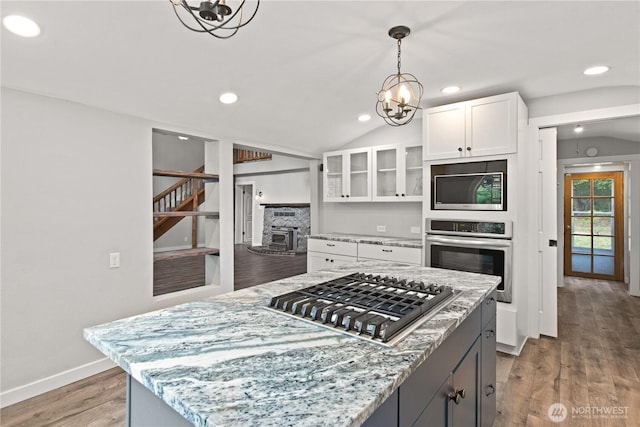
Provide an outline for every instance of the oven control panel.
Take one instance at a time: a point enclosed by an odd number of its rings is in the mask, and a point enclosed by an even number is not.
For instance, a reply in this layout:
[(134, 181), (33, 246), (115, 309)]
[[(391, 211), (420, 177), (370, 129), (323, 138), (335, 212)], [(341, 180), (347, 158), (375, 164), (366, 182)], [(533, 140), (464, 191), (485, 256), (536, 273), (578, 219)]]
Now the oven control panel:
[(450, 220), (432, 219), (427, 219), (425, 228), (427, 233), (438, 234), (446, 234), (463, 235), (508, 238), (512, 238), (512, 223), (509, 221), (494, 222), (488, 221)]

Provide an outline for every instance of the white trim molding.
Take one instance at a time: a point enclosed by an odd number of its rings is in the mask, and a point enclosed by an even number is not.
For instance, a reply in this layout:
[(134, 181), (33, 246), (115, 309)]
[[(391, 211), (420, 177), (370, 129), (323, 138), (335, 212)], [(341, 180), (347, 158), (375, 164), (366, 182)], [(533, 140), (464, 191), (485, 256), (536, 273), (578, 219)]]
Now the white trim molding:
[(0, 393), (0, 407), (5, 407), (72, 383), (115, 367), (117, 365), (107, 358), (104, 358), (99, 360), (65, 371), (59, 373)]

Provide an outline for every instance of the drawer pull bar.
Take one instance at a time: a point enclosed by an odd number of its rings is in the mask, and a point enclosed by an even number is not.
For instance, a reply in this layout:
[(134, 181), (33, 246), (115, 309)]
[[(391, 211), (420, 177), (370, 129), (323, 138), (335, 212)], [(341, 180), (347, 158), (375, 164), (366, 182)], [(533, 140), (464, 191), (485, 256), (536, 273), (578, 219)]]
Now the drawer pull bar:
[(384, 252), (390, 253), (394, 251), (390, 249), (389, 249), (382, 249), (383, 253)]
[(329, 247), (334, 247), (337, 245), (328, 243), (326, 245)]

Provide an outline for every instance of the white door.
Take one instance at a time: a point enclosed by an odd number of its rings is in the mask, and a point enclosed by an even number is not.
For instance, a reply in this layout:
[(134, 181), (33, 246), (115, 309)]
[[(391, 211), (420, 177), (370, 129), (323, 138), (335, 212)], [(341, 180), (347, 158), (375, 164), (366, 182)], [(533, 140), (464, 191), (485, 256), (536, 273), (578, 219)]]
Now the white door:
[(540, 334), (557, 337), (557, 262), (558, 258), (557, 243), (557, 153), (556, 128), (539, 129), (538, 147), (539, 159), (538, 180), (537, 184), (540, 196), (540, 202), (538, 208), (538, 264), (539, 278), (538, 289), (540, 289), (538, 305), (539, 330)]
[(253, 202), (253, 186), (245, 186), (243, 190), (243, 243), (252, 243), (252, 224)]

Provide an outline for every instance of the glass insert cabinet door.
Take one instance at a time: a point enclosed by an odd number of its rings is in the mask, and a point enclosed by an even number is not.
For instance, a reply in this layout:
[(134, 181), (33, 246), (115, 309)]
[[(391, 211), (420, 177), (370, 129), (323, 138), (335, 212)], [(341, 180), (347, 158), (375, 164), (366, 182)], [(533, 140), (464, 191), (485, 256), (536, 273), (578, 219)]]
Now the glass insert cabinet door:
[(372, 147), (373, 165), (373, 201), (422, 201), (423, 174), (422, 155), (422, 146), (412, 146), (404, 144), (396, 144), (392, 145)]
[(371, 201), (371, 152), (370, 148), (364, 148), (360, 149), (344, 150), (334, 152), (324, 153), (323, 157), (324, 169), (323, 177), (324, 181), (324, 201), (338, 202), (359, 201)]
[(602, 173), (565, 174), (564, 215), (564, 275), (619, 280), (623, 280), (623, 188), (622, 172), (600, 172)]

